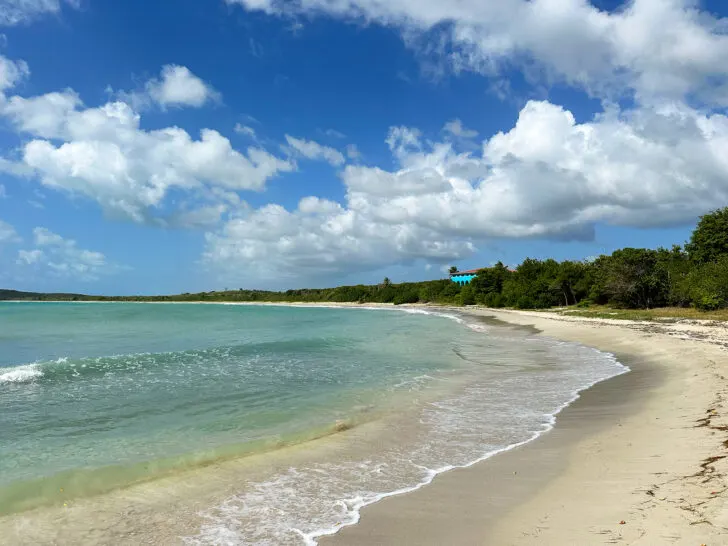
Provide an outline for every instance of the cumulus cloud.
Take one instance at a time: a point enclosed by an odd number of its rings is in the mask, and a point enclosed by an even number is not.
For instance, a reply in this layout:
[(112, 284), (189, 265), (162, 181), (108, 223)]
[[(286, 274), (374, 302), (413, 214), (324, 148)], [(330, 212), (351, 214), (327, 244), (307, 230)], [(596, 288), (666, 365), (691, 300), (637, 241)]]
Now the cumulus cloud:
[(60, 12), (62, 5), (78, 8), (80, 3), (79, 0), (40, 0), (3, 0), (0, 3), (0, 26), (11, 26), (28, 22), (39, 16), (46, 14), (56, 14)]
[[(141, 115), (125, 102), (110, 102), (101, 106), (87, 108), (73, 89), (26, 98), (18, 96), (0, 96), (0, 113), (21, 133), (31, 138), (22, 145), (22, 160), (3, 169), (37, 176), (44, 186), (95, 200), (111, 215), (133, 220), (167, 225), (176, 224), (180, 217), (163, 212), (166, 199), (171, 191), (180, 190), (215, 201), (207, 204), (219, 208), (218, 191), (262, 190), (267, 180), (281, 172), (294, 170), (293, 162), (272, 155), (259, 147), (250, 147), (245, 154), (235, 150), (229, 140), (215, 130), (203, 129), (197, 140), (178, 126), (148, 131), (140, 128)], [(166, 105), (177, 104), (184, 100), (202, 100), (202, 95), (160, 92)], [(209, 208), (195, 217), (211, 217)]]
[(141, 90), (129, 92), (121, 91), (114, 93), (112, 89), (108, 91), (119, 100), (128, 103), (136, 110), (143, 110), (155, 105), (163, 109), (187, 107), (199, 108), (210, 102), (220, 101), (221, 96), (213, 87), (191, 72), (187, 67), (178, 65), (164, 65), (158, 78), (153, 78), (147, 81)]
[(20, 266), (32, 267), (37, 270), (54, 276), (87, 281), (97, 280), (100, 275), (112, 273), (119, 270), (118, 266), (108, 263), (105, 255), (99, 252), (79, 248), (75, 240), (65, 239), (59, 235), (43, 227), (36, 227), (33, 231), (35, 248), (30, 250), (19, 250), (16, 264)]
[(288, 144), (295, 152), (308, 159), (317, 160), (325, 160), (333, 166), (339, 166), (346, 162), (342, 153), (331, 147), (322, 145), (314, 141), (295, 138), (287, 134), (285, 137)]
[(187, 67), (176, 65), (165, 65), (162, 70), (160, 79), (148, 82), (146, 88), (149, 95), (154, 101), (163, 107), (187, 106), (200, 107), (209, 101), (216, 100), (220, 96), (214, 89), (192, 73)]
[(390, 171), (375, 167), (348, 165), (340, 175), (347, 190), (345, 205), (313, 197), (302, 200), (291, 212), (274, 204), (230, 220), (222, 230), (207, 236), (206, 262), (222, 269), (262, 264), (269, 270), (292, 274), (317, 270), (343, 273), (420, 259), (432, 262), (451, 263), (474, 252), (478, 243), (489, 238), (544, 237), (559, 239), (592, 239), (595, 222), (642, 227), (663, 226), (686, 222), (728, 199), (728, 117), (718, 114), (707, 115), (677, 102), (650, 109), (610, 110), (585, 123), (577, 123), (572, 113), (552, 103), (531, 101), (522, 110), (514, 127), (483, 142), (480, 152), (457, 153), (450, 142), (425, 142), (417, 129), (394, 126), (386, 140), (400, 168)]
[(457, 240), (445, 241), (433, 239), (428, 231), (414, 225), (373, 223), (356, 211), (347, 209), (336, 203), (314, 197), (302, 199), (296, 210), (290, 212), (278, 205), (268, 205), (247, 216), (230, 220), (220, 232), (208, 234), (204, 261), (223, 275), (240, 276), (241, 271), (254, 275), (272, 271), (282, 277), (298, 278), (313, 277), (319, 274), (335, 274), (379, 268), (383, 265), (426, 257), (433, 259), (450, 259), (470, 254), (474, 249), (470, 243)]
[(695, 0), (633, 0), (617, 11), (604, 11), (586, 0), (463, 0), (455, 3), (438, 0), (295, 0), (291, 2), (276, 0), (225, 0), (230, 3), (274, 15), (318, 14), (377, 23), (400, 28), (407, 42), (414, 47), (437, 34), (425, 49), (440, 51), (454, 70), (472, 70), (489, 74), (497, 73), (505, 66), (517, 65), (528, 68), (531, 77), (535, 66), (547, 80), (557, 79), (581, 87), (598, 96), (615, 96), (634, 91), (643, 100), (684, 97), (689, 94), (715, 105), (728, 106), (728, 36), (725, 32), (726, 21), (699, 9)]

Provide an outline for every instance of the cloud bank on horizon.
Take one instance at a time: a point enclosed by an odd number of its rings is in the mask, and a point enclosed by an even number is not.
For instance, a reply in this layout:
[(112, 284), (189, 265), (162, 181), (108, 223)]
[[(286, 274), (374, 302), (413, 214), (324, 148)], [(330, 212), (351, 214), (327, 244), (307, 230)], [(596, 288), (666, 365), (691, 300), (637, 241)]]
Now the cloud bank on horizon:
[[(294, 122), (276, 138), (262, 138), (254, 120), (188, 130), (177, 125), (187, 111), (212, 112), (226, 103), (226, 86), (203, 79), (175, 60), (129, 90), (107, 90), (108, 101), (89, 106), (69, 80), (51, 91), (33, 94), (34, 67), (23, 59), (0, 56), (0, 118), (18, 141), (4, 149), (0, 163), (3, 181), (0, 206), (11, 201), (13, 183), (96, 206), (107, 222), (127, 222), (148, 229), (190, 229), (204, 234), (197, 262), (215, 278), (233, 281), (273, 276), (290, 285), (291, 279), (339, 278), (400, 264), (447, 264), (479, 255), (480, 247), (492, 240), (537, 238), (554, 241), (592, 241), (598, 225), (657, 229), (692, 222), (701, 214), (728, 203), (728, 13), (708, 12), (695, 0), (635, 0), (603, 10), (586, 0), (465, 0), (457, 3), (428, 0), (226, 0), (229, 18), (252, 15), (270, 24), (307, 26), (325, 20), (333, 24), (378, 26), (396, 33), (414, 58), (437, 64), (440, 79), (472, 74), (482, 80), (483, 93), (494, 84), (508, 90), (517, 76), (530, 89), (571, 89), (599, 106), (587, 115), (549, 97), (523, 101), (514, 125), (477, 131), (467, 118), (442, 119), (437, 133), (394, 123), (378, 138), (385, 153), (375, 159), (361, 152), (355, 135), (330, 129), (303, 135)], [(0, 215), (0, 249), (17, 246), (12, 266), (54, 276), (72, 275), (85, 280), (96, 280), (105, 271), (120, 271), (102, 253), (83, 250), (42, 227), (33, 227), (34, 249), (24, 248), (22, 230)], [(94, 9), (94, 1), (10, 0), (0, 5), (0, 24), (31, 30), (42, 15)], [(326, 194), (312, 177), (295, 204), (263, 199), (252, 205), (255, 194), (266, 196), (272, 183), (294, 175), (315, 177), (328, 168), (342, 185), (339, 195)], [(225, 133), (248, 141), (242, 150)]]

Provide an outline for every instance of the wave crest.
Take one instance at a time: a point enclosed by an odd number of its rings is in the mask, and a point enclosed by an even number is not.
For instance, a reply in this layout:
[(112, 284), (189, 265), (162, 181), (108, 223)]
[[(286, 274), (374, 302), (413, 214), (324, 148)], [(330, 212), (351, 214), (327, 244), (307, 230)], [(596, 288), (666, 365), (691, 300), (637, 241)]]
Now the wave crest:
[(29, 364), (12, 368), (5, 372), (0, 374), (0, 384), (25, 383), (32, 382), (43, 376), (43, 372), (38, 364)]

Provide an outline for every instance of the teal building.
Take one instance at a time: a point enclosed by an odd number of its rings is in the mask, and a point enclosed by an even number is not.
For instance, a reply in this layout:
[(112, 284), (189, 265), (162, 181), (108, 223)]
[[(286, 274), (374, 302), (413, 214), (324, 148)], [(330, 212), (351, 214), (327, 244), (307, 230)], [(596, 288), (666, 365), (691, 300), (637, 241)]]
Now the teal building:
[(473, 269), (475, 270), (461, 271), (450, 274), (450, 279), (454, 282), (462, 286), (462, 285), (469, 284), (477, 275), (477, 269)]

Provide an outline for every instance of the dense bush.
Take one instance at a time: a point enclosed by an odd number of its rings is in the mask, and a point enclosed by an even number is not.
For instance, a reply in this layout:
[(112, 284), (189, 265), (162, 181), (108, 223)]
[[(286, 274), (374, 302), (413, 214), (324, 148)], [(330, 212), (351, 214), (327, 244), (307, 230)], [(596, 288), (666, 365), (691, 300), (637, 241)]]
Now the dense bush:
[(420, 301), (420, 297), (416, 289), (412, 288), (410, 291), (399, 294), (394, 297), (393, 301), (394, 305), (398, 305), (407, 304), (417, 303)]
[(695, 307), (702, 310), (712, 310), (728, 307), (728, 255), (721, 257), (718, 261), (702, 264), (688, 273), (686, 284), (690, 299)]

